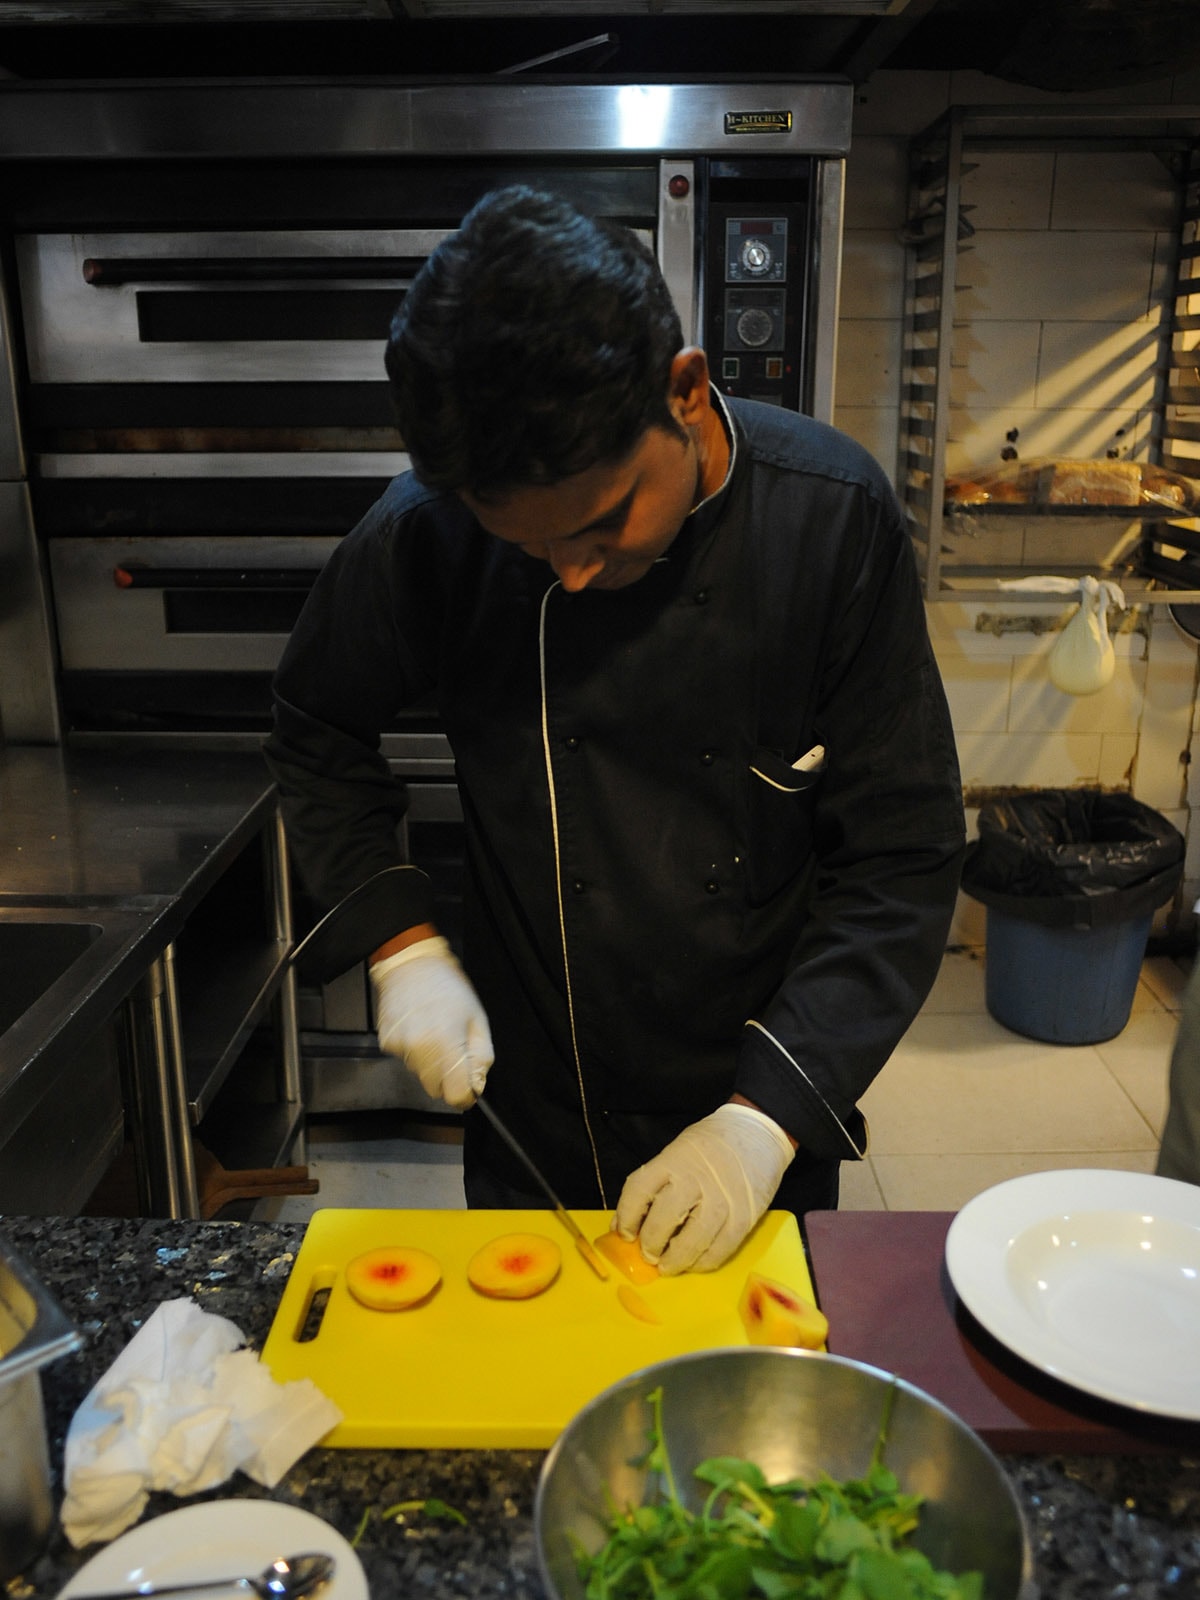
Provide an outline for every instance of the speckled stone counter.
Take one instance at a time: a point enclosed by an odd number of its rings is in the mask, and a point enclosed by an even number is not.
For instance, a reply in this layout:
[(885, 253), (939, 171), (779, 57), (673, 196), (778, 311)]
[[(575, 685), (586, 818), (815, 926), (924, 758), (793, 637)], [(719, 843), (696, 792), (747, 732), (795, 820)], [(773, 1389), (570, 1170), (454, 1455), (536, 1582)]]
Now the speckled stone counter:
[[(83, 1349), (43, 1369), (43, 1389), (57, 1499), (65, 1433), (76, 1407), (158, 1304), (183, 1296), (237, 1324), (252, 1347), (261, 1350), (304, 1232), (302, 1223), (274, 1226), (250, 1223), (78, 1218), (21, 1218), (0, 1216), (0, 1231), (47, 1287), (84, 1337)], [(370, 1518), (357, 1547), (374, 1600), (389, 1596), (541, 1598), (532, 1541), (532, 1502), (542, 1455), (533, 1451), (356, 1451), (313, 1449), (301, 1458), (271, 1492), (239, 1473), (219, 1489), (184, 1502), (165, 1493), (152, 1496), (145, 1518), (205, 1499), (268, 1498), (304, 1508), (352, 1540), (366, 1510), (436, 1496), (463, 1513), (467, 1524), (427, 1521), (407, 1527)], [(97, 1548), (75, 1551), (60, 1530), (43, 1556), (7, 1587), (6, 1600), (53, 1596)]]
[[(80, 1401), (159, 1302), (185, 1296), (236, 1323), (253, 1347), (261, 1349), (303, 1234), (303, 1225), (3, 1217), (0, 1230), (74, 1320), (85, 1341), (83, 1349), (43, 1369), (43, 1383), (53, 1468), (58, 1475), (67, 1426)], [(542, 1600), (532, 1536), (533, 1499), (543, 1454), (536, 1451), (468, 1450), (344, 1451), (315, 1448), (302, 1457), (272, 1492), (239, 1475), (206, 1498), (266, 1498), (303, 1507), (353, 1540), (367, 1510), (436, 1495), (463, 1513), (467, 1525), (441, 1521), (406, 1526), (369, 1517), (357, 1546), (374, 1600), (401, 1597)], [(1005, 1459), (1028, 1513), (1040, 1591), (1047, 1600), (1200, 1600), (1200, 1461), (1161, 1456)], [(42, 1557), (7, 1586), (6, 1600), (53, 1596), (94, 1551), (74, 1551), (59, 1531)], [(145, 1518), (179, 1507), (173, 1496), (154, 1495)]]

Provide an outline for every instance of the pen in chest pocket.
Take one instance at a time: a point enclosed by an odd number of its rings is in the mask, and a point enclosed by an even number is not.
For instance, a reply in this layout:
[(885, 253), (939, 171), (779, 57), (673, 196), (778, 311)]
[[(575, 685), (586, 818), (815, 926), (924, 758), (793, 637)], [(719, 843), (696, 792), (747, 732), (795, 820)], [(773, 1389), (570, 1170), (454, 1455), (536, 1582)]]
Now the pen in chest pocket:
[(814, 745), (807, 751), (791, 764), (794, 771), (808, 773), (820, 771), (824, 767), (825, 757), (825, 746), (819, 743)]
[(794, 762), (789, 764), (779, 752), (760, 746), (750, 764), (751, 771), (766, 784), (785, 793), (797, 793), (813, 786), (825, 767), (825, 747), (821, 744), (815, 744)]

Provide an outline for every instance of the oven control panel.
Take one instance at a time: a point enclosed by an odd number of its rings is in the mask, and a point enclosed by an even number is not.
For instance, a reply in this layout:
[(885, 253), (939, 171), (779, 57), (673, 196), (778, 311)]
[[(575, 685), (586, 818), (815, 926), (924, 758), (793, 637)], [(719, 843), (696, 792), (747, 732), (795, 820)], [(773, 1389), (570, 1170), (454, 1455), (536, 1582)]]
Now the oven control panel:
[(752, 163), (712, 163), (706, 259), (706, 340), (713, 376), (722, 392), (797, 409), (805, 408), (804, 313), (809, 268), (807, 171), (773, 172), (769, 179)]

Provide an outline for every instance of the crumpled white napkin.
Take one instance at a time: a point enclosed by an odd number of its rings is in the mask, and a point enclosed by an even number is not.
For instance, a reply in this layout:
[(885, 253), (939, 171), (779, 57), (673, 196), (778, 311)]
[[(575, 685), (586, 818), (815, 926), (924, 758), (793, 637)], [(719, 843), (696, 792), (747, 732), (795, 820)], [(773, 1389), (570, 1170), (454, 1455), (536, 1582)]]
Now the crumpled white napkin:
[(139, 1518), (152, 1489), (190, 1496), (224, 1481), (238, 1468), (267, 1487), (273, 1487), (298, 1457), (342, 1419), (342, 1412), (308, 1379), (278, 1384), (229, 1320), (204, 1311), (187, 1298), (161, 1303), (86, 1397), (72, 1419), (65, 1444), (63, 1527), (74, 1547), (112, 1539)]

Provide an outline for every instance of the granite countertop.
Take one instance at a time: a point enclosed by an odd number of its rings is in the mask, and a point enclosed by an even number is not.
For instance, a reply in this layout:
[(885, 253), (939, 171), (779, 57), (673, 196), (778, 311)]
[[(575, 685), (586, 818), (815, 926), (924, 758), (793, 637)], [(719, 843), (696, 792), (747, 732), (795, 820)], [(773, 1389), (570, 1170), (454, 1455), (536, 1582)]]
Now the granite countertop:
[[(45, 1368), (42, 1376), (57, 1497), (65, 1431), (78, 1404), (158, 1303), (183, 1296), (237, 1324), (253, 1347), (261, 1349), (304, 1233), (303, 1225), (85, 1218), (24, 1218), (0, 1217), (0, 1231), (46, 1285), (85, 1337), (84, 1349)], [(533, 1500), (543, 1452), (517, 1450), (312, 1450), (302, 1457), (272, 1492), (239, 1475), (205, 1498), (268, 1498), (313, 1512), (353, 1540), (365, 1513), (403, 1500), (437, 1497), (464, 1513), (466, 1526), (445, 1522), (402, 1525), (369, 1517), (357, 1547), (373, 1596), (542, 1600), (531, 1527)], [(1003, 1458), (1027, 1512), (1041, 1594), (1048, 1600), (1200, 1600), (1200, 1460), (1161, 1455)], [(6, 1600), (53, 1596), (93, 1551), (75, 1551), (58, 1531), (46, 1552), (7, 1587)], [(163, 1493), (152, 1497), (145, 1518), (177, 1508), (181, 1502)]]
[[(81, 1400), (159, 1303), (184, 1296), (236, 1324), (252, 1347), (261, 1350), (304, 1233), (304, 1225), (86, 1218), (20, 1218), (0, 1217), (0, 1232), (40, 1278), (84, 1337), (84, 1348), (44, 1368), (42, 1376), (56, 1503), (61, 1499), (60, 1469), (66, 1429)], [(467, 1517), (467, 1524), (427, 1520), (403, 1526), (370, 1518), (357, 1547), (374, 1600), (398, 1595), (503, 1597), (507, 1600), (541, 1600), (532, 1535), (532, 1504), (542, 1452), (500, 1450), (315, 1450), (308, 1451), (270, 1492), (240, 1473), (216, 1490), (182, 1501), (166, 1493), (152, 1495), (143, 1519), (209, 1499), (264, 1498), (299, 1507), (325, 1520), (352, 1541), (365, 1512), (408, 1500), (438, 1497)], [(74, 1550), (58, 1528), (46, 1553), (6, 1587), (5, 1600), (51, 1597), (97, 1549)]]

